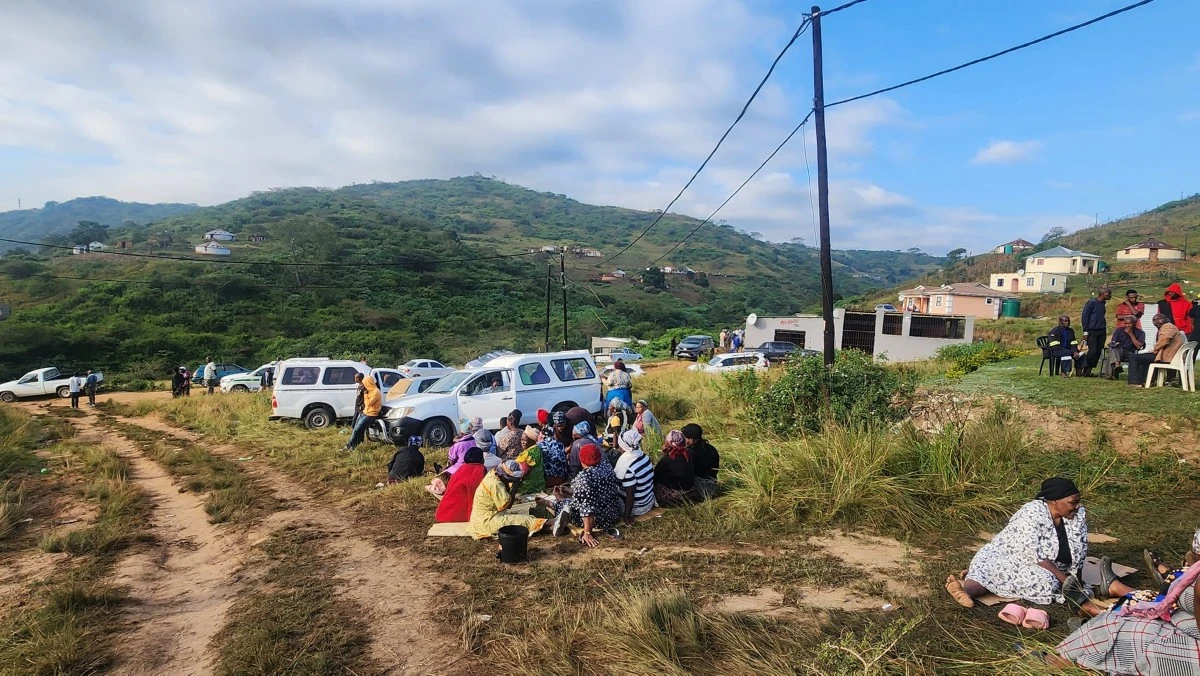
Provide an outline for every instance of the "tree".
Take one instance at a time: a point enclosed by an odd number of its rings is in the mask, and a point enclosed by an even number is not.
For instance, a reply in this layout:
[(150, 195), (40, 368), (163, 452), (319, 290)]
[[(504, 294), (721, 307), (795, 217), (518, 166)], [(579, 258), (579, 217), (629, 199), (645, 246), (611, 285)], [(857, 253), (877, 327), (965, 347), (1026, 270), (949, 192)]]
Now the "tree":
[(804, 238), (799, 236), (789, 239), (790, 243), (795, 245), (802, 246), (804, 243)]
[(953, 265), (960, 261), (966, 252), (966, 248), (957, 248), (948, 252), (946, 256), (947, 260), (947, 265)]
[(1039, 244), (1046, 244), (1054, 242), (1066, 235), (1066, 230), (1061, 226), (1053, 226), (1041, 239)]
[(911, 254), (917, 254), (921, 253), (921, 249), (918, 247), (912, 247), (908, 249), (907, 248), (907, 252)]
[(710, 283), (706, 272), (699, 272), (695, 275), (694, 282), (697, 286), (704, 287), (709, 287)]
[(666, 285), (665, 275), (661, 269), (656, 267), (648, 268), (643, 272), (642, 279), (644, 285), (650, 288), (665, 289)]
[(85, 245), (95, 241), (104, 242), (108, 235), (108, 226), (92, 221), (79, 221), (77, 226), (67, 235), (72, 244)]

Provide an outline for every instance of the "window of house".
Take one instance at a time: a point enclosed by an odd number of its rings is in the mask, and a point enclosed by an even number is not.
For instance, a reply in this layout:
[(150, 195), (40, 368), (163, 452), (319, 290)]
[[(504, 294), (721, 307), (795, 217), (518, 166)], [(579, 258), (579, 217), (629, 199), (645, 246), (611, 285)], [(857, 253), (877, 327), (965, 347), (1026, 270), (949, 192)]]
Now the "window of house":
[(995, 286), (998, 288), (1003, 288), (1006, 281), (1002, 278), (997, 278)]
[(540, 363), (535, 362), (518, 366), (518, 371), (521, 381), (524, 385), (538, 385), (547, 384), (551, 382), (550, 376)]
[(1055, 286), (1056, 282), (1056, 278), (1051, 278), (1051, 286)]
[(1032, 277), (1027, 277), (1025, 281), (1025, 286), (1028, 287), (1033, 287), (1034, 285), (1034, 278)]
[(585, 380), (595, 377), (594, 372), (585, 358), (572, 358), (570, 359), (560, 359), (551, 361), (552, 368), (558, 376), (560, 380), (567, 382), (575, 380)]
[(360, 372), (355, 367), (331, 367), (327, 368), (322, 378), (322, 384), (327, 385), (351, 385), (355, 384), (354, 376)]
[(311, 385), (316, 383), (320, 372), (320, 367), (290, 367), (284, 370), (283, 376), (279, 382), (284, 385)]
[(993, 298), (986, 298), (985, 300), (986, 304), (993, 304)]
[(942, 305), (943, 297), (941, 296), (935, 296), (935, 306), (937, 307), (941, 307)]
[(1036, 259), (1035, 264), (1040, 266), (1045, 264), (1045, 259), (1043, 258), (1040, 258)]

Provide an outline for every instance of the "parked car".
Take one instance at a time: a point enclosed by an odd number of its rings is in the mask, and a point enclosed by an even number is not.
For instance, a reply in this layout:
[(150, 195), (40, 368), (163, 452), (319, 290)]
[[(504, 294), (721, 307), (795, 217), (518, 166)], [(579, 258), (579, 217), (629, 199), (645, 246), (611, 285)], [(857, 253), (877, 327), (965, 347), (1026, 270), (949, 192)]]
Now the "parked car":
[(769, 366), (768, 360), (761, 354), (753, 352), (745, 353), (728, 353), (715, 356), (706, 364), (694, 364), (688, 367), (688, 371), (698, 371), (713, 374), (723, 374), (753, 369), (764, 372)]
[(422, 393), (426, 391), (443, 376), (415, 376), (401, 379), (386, 391), (385, 400), (385, 405), (391, 400)]
[[(249, 370), (238, 365), (230, 363), (215, 363), (217, 379), (219, 381), (226, 376), (245, 373), (249, 372)], [(203, 385), (203, 377), (205, 364), (200, 364), (192, 372), (192, 383), (196, 385)]]
[(515, 354), (510, 350), (502, 350), (489, 352), (476, 358), (466, 363), (464, 369), (472, 369), (481, 367), (500, 357)]
[(713, 340), (710, 336), (698, 335), (688, 336), (678, 343), (674, 355), (675, 359), (687, 358), (697, 362), (701, 355), (711, 357), (715, 351), (715, 345)]
[[(632, 378), (638, 378), (645, 374), (645, 370), (640, 366), (636, 364), (626, 364), (626, 370)], [(607, 379), (614, 369), (614, 366), (609, 365), (604, 367), (601, 371), (601, 377), (602, 381)]]
[(523, 412), (522, 424), (535, 424), (537, 410), (564, 411), (579, 405), (595, 415), (601, 408), (601, 382), (593, 358), (586, 350), (548, 353), (505, 355), (489, 361), (486, 366), (456, 371), (443, 377), (422, 394), (409, 396), (390, 409), (386, 418), (389, 439), (395, 440), (419, 433), (430, 446), (441, 447), (451, 444), (458, 419), (479, 417), (493, 430), (501, 418), (516, 408)]
[(874, 307), (876, 311), (882, 310), (886, 312), (900, 312), (893, 304), (887, 303), (885, 304), (878, 304)]
[(274, 373), (275, 363), (271, 362), (262, 366), (251, 372), (226, 375), (220, 379), (220, 389), (223, 393), (236, 392), (257, 392), (261, 390), (262, 377), (266, 373)]
[(413, 359), (402, 365), (397, 369), (408, 377), (423, 376), (441, 376), (453, 372), (454, 368), (443, 364), (439, 361), (428, 359)]
[(627, 347), (614, 348), (610, 353), (606, 354), (595, 355), (594, 359), (598, 363), (612, 363), (619, 359), (626, 363), (643, 360), (643, 355)]
[(332, 425), (339, 420), (353, 417), (357, 388), (354, 378), (355, 374), (372, 375), (385, 391), (405, 376), (394, 369), (372, 369), (357, 361), (322, 358), (299, 358), (282, 361), (273, 393), (271, 420), (293, 419), (302, 421), (308, 429), (321, 429)]
[(765, 342), (752, 350), (765, 356), (770, 362), (783, 361), (787, 359), (800, 348), (792, 342), (773, 341), (771, 342)]
[[(56, 368), (50, 367), (31, 371), (17, 380), (4, 383), (0, 383), (0, 401), (8, 403), (15, 402), (18, 398), (49, 395), (56, 395), (63, 398), (70, 397), (69, 381), (71, 376), (65, 376)], [(99, 381), (103, 382), (103, 374), (98, 372), (93, 375), (96, 375)]]

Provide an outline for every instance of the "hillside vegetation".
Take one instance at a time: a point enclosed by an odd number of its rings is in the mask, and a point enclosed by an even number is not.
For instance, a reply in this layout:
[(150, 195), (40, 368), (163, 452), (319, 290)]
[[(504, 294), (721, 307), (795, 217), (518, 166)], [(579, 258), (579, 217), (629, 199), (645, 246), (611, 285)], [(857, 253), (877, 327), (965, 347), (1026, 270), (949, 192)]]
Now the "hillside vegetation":
[[(221, 227), (237, 234), (230, 259), (168, 260), (95, 253), (72, 257), (60, 248), (10, 252), (0, 263), (0, 299), (13, 307), (13, 317), (0, 325), (0, 360), (7, 375), (47, 363), (162, 374), (169, 363), (192, 363), (209, 355), (248, 366), (284, 355), (366, 356), (382, 364), (422, 355), (459, 362), (491, 348), (541, 349), (545, 343), (546, 274), (554, 271), (551, 347), (563, 344), (558, 261), (544, 254), (492, 259), (547, 245), (594, 247), (611, 256), (653, 220), (653, 213), (583, 204), (560, 195), (541, 193), (478, 176), (449, 180), (360, 185), (334, 190), (303, 188), (275, 190), (145, 224), (111, 226), (108, 238), (134, 241), (134, 253), (195, 259), (192, 249), (206, 231)], [(567, 257), (568, 337), (570, 347), (585, 347), (593, 334), (652, 338), (671, 328), (695, 327), (711, 331), (743, 322), (746, 313), (787, 314), (814, 309), (819, 301), (816, 251), (801, 244), (770, 244), (726, 225), (708, 225), (662, 264), (688, 265), (703, 275), (667, 275), (644, 285), (637, 271), (696, 226), (697, 220), (671, 214), (621, 259)], [(934, 269), (941, 260), (921, 253), (839, 252), (834, 284), (839, 295), (863, 294), (883, 278)], [(633, 273), (624, 279), (600, 284), (600, 275), (620, 267)], [(861, 259), (870, 272), (864, 275), (853, 267)]]
[[(41, 208), (0, 212), (0, 237), (30, 241), (38, 241), (47, 236), (64, 234), (76, 227), (79, 221), (93, 221), (110, 225), (121, 225), (128, 222), (145, 223), (193, 211), (199, 208), (195, 205), (172, 203), (150, 204), (120, 201), (105, 197), (82, 197), (63, 202), (48, 202)], [(0, 242), (0, 252), (14, 248), (13, 244)]]

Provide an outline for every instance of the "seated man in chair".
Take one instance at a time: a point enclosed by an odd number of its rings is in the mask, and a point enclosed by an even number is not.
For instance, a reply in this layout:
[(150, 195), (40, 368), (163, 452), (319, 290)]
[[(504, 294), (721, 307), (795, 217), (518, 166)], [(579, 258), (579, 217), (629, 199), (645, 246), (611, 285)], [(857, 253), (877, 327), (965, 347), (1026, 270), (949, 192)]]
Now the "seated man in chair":
[(1166, 316), (1160, 313), (1155, 315), (1152, 321), (1159, 331), (1153, 353), (1138, 353), (1131, 356), (1129, 361), (1130, 369), (1128, 382), (1129, 386), (1144, 386), (1151, 363), (1169, 363), (1184, 344), (1184, 338), (1179, 329), (1169, 322)]
[(1121, 363), (1130, 359), (1145, 346), (1145, 333), (1136, 327), (1136, 317), (1131, 314), (1121, 317), (1119, 325), (1110, 338), (1107, 357), (1104, 362), (1102, 369), (1102, 378), (1111, 380), (1116, 378), (1121, 369)]

